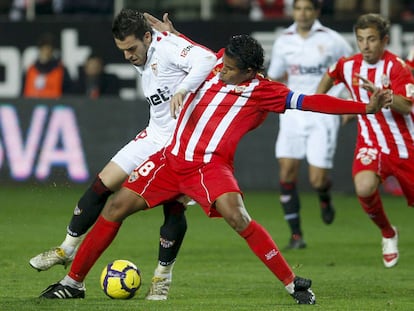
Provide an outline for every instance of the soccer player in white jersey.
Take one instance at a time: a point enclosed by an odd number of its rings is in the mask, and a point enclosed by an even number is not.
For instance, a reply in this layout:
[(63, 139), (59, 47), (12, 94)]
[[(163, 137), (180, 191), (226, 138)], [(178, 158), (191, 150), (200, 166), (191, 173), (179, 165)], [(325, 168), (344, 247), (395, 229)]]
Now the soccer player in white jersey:
[[(300, 213), (300, 200), (297, 188), (297, 183), (300, 167), (300, 161), (306, 157), (308, 164), (308, 173), (311, 186), (317, 191), (320, 204), (321, 216), (324, 223), (330, 224), (334, 221), (335, 211), (331, 201), (329, 171), (333, 167), (333, 163), (340, 120), (338, 116), (293, 110), (279, 116), (279, 131), (276, 143), (275, 151), (279, 166), (280, 200), (291, 234), (287, 249), (298, 249), (306, 247), (301, 226)], [(351, 55), (352, 49), (343, 37), (333, 30), (323, 26), (318, 19), (321, 4), (319, 0), (294, 0), (293, 5), (293, 17), (294, 23), (283, 32), (275, 41), (267, 74), (271, 79), (284, 82), (292, 89), (307, 94), (315, 93), (317, 85), (328, 67), (341, 57)], [(338, 96), (343, 87), (339, 86), (331, 91), (330, 95)]]
[[(52, 265), (61, 264), (66, 265), (71, 262), (81, 241), (82, 237), (95, 222), (109, 196), (119, 189), (128, 175), (150, 155), (164, 147), (172, 135), (176, 122), (170, 115), (170, 102), (181, 103), (185, 95), (196, 90), (210, 72), (216, 61), (216, 55), (207, 49), (185, 38), (166, 32), (158, 32), (153, 30), (143, 14), (135, 10), (125, 9), (120, 12), (114, 20), (112, 31), (116, 46), (121, 50), (125, 58), (135, 67), (142, 79), (143, 91), (150, 108), (150, 117), (147, 127), (137, 134), (137, 136), (116, 154), (97, 176), (93, 183), (83, 195), (77, 204), (67, 230), (66, 238), (60, 246), (38, 255), (30, 260), (31, 266), (40, 271), (49, 269)], [(164, 205), (164, 212), (165, 220), (160, 229), (159, 262), (154, 274), (150, 291), (146, 299), (152, 300), (165, 300), (167, 296), (172, 276), (172, 269), (187, 228), (183, 204), (176, 202), (172, 202)]]
[(368, 102), (375, 91), (379, 89), (387, 89), (393, 92), (393, 101), (389, 109), (383, 109), (374, 115), (358, 115), (358, 133), (352, 171), (355, 189), (359, 202), (368, 216), (379, 229), (382, 236), (382, 252), (384, 265), (389, 268), (395, 266), (399, 260), (398, 241), (398, 231), (390, 222), (385, 212), (378, 188), (381, 183), (389, 176), (393, 176), (398, 180), (409, 207), (414, 207), (414, 189), (413, 185), (414, 167), (414, 124), (411, 114), (414, 98), (414, 81), (409, 68), (403, 60), (386, 49), (389, 39), (390, 23), (378, 14), (367, 14), (359, 17), (354, 27), (359, 53), (347, 58), (341, 58), (337, 63), (330, 67), (318, 86), (317, 93), (325, 93), (335, 83), (345, 83), (354, 100)]
[(227, 47), (218, 53), (219, 58), (216, 67), (196, 93), (190, 95), (182, 106), (176, 102), (171, 103), (172, 116), (179, 114), (176, 128), (170, 144), (165, 148), (153, 155), (132, 173), (111, 201), (106, 205), (97, 221), (80, 246), (69, 273), (59, 282), (48, 287), (40, 296), (46, 298), (60, 298), (62, 292), (71, 293), (63, 298), (84, 297), (85, 293), (83, 281), (95, 262), (115, 237), (124, 219), (133, 213), (153, 207), (183, 194), (187, 195), (197, 201), (209, 217), (223, 217), (226, 221), (247, 243), (253, 252), (285, 287), (289, 294), (300, 304), (315, 304), (315, 296), (310, 288), (312, 281), (295, 275), (270, 235), (262, 226), (251, 218), (244, 205), (240, 189), (234, 176), (234, 155), (238, 142), (249, 131), (259, 126), (270, 112), (283, 113), (287, 109), (300, 109), (331, 113), (365, 113), (378, 111), (383, 104), (388, 104), (392, 98), (390, 92), (377, 90), (368, 104), (348, 101), (326, 95), (306, 95), (292, 91), (281, 83), (266, 79), (258, 73), (263, 70), (264, 54), (263, 49), (257, 41), (248, 35), (239, 35), (231, 38)]

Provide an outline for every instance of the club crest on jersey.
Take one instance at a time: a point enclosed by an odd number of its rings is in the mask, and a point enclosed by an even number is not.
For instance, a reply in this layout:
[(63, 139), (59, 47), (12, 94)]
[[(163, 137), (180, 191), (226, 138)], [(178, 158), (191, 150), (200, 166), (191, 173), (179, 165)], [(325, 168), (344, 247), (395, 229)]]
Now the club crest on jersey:
[(414, 97), (414, 84), (409, 83), (411, 84), (406, 84), (405, 86), (406, 92), (406, 96), (409, 97)]
[(378, 150), (374, 148), (370, 148), (362, 147), (364, 148), (360, 148), (357, 154), (356, 159), (359, 159), (362, 165), (368, 165), (370, 164), (375, 160), (377, 159), (378, 151)]
[(139, 175), (137, 171), (135, 169), (130, 175), (128, 179), (128, 182), (131, 183), (135, 182), (139, 177)]
[(247, 86), (237, 86), (234, 88), (234, 92), (239, 93), (243, 93), (245, 91), (246, 87)]
[(383, 87), (388, 88), (390, 85), (390, 79), (387, 75), (383, 74), (381, 78), (381, 82)]
[(154, 63), (150, 65), (151, 67), (151, 69), (154, 75), (157, 76), (158, 76), (158, 68), (157, 63)]
[(352, 85), (355, 86), (359, 86), (359, 78), (355, 76), (353, 76), (352, 79)]

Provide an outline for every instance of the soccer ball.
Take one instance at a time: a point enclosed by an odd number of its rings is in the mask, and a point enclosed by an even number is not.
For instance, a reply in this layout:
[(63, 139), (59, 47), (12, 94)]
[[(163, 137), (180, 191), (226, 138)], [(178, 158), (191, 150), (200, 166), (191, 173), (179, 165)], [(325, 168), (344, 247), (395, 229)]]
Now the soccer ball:
[(100, 281), (101, 287), (106, 295), (113, 299), (129, 299), (133, 297), (141, 285), (141, 277), (140, 272), (136, 265), (131, 262), (127, 260), (115, 260), (107, 265), (102, 271)]

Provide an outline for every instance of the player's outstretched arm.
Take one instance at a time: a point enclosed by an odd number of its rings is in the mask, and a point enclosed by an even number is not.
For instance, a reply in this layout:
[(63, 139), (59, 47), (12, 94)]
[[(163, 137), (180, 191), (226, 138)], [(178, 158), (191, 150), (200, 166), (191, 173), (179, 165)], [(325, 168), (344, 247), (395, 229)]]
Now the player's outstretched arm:
[(297, 94), (289, 97), (290, 99), (286, 107), (288, 109), (297, 109), (332, 114), (369, 114), (378, 112), (382, 108), (388, 108), (392, 103), (392, 95), (391, 91), (377, 89), (372, 95), (368, 104), (361, 102), (346, 100), (328, 95), (324, 94), (305, 95)]

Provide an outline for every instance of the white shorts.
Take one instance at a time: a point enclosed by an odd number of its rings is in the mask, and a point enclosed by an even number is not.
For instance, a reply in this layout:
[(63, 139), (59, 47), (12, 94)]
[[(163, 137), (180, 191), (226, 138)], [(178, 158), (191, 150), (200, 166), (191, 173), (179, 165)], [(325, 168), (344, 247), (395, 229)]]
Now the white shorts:
[(330, 115), (305, 111), (289, 110), (285, 110), (287, 111), (279, 116), (279, 131), (275, 148), (276, 158), (281, 158), (302, 159), (306, 158), (309, 164), (317, 167), (329, 169), (333, 167), (333, 162), (336, 146), (337, 137), (340, 121), (339, 115)]
[(152, 132), (145, 130), (143, 130), (132, 140), (115, 154), (115, 156), (110, 160), (115, 163), (125, 171), (125, 173), (129, 175), (136, 167), (140, 165), (151, 155), (163, 148), (170, 137), (165, 137), (165, 140), (157, 138), (150, 134)]

